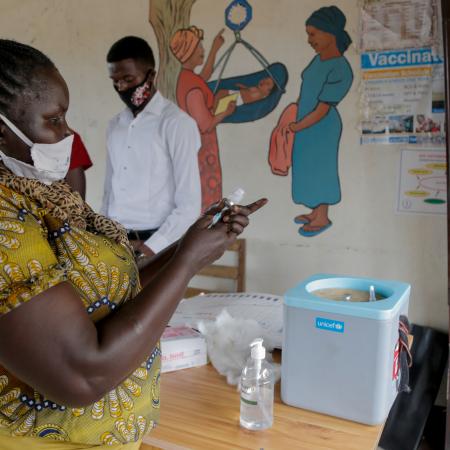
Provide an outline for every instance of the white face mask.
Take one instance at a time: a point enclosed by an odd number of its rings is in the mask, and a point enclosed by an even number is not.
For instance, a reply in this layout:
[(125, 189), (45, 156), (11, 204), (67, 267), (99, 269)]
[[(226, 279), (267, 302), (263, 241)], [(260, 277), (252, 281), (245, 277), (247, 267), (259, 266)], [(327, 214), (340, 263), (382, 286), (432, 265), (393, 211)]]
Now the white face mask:
[(30, 152), (34, 165), (28, 164), (8, 156), (0, 150), (0, 158), (8, 169), (10, 169), (15, 175), (38, 180), (45, 184), (50, 184), (55, 181), (63, 179), (67, 174), (70, 164), (73, 139), (73, 135), (68, 136), (62, 140), (54, 144), (34, 143), (29, 139), (10, 121), (0, 113), (0, 117), (12, 132), (26, 144), (31, 147)]

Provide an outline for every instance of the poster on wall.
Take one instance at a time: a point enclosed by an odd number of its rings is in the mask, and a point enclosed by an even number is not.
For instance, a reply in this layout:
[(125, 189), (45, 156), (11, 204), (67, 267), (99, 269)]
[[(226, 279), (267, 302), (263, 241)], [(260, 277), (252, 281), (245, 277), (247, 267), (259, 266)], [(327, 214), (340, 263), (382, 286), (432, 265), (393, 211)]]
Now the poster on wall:
[(402, 150), (401, 155), (397, 211), (403, 213), (440, 214), (446, 214), (447, 204), (447, 193), (446, 173), (447, 167), (445, 150), (437, 148), (423, 148), (411, 150), (409, 149)]
[(419, 47), (425, 46), (430, 47), (437, 43), (438, 29), (437, 13), (439, 9), (438, 0), (364, 0), (361, 11), (360, 32), (360, 45), (361, 51), (378, 50), (384, 50)]
[(401, 50), (365, 52), (361, 54), (362, 85), (361, 144), (393, 144), (444, 145), (445, 141), (444, 129), (445, 105), (444, 71), (442, 58), (430, 48), (418, 48)]

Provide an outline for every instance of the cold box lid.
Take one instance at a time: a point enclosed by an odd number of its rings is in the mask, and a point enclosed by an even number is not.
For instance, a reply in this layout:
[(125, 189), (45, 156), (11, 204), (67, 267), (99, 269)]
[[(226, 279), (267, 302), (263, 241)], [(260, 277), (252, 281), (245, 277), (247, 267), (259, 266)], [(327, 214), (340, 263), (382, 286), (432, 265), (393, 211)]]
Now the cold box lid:
[[(399, 281), (383, 280), (327, 274), (316, 274), (285, 293), (284, 302), (286, 306), (324, 312), (365, 318), (377, 320), (388, 320), (397, 315), (403, 304), (409, 299), (410, 285)], [(385, 298), (375, 301), (338, 301), (319, 296), (314, 293), (320, 290), (337, 289), (369, 291), (371, 284), (375, 287), (376, 295)]]

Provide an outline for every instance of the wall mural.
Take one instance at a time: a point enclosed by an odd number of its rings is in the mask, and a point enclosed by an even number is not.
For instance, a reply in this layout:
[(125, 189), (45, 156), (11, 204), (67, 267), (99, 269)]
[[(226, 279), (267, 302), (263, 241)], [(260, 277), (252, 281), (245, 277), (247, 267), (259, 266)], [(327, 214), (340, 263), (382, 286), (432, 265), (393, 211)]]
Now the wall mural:
[(329, 218), (329, 206), (341, 202), (341, 193), (338, 169), (338, 161), (339, 145), (342, 132), (342, 122), (336, 105), (344, 98), (352, 85), (353, 75), (350, 64), (343, 55), (351, 43), (351, 38), (345, 30), (346, 18), (340, 9), (335, 6), (319, 8), (306, 21), (306, 32), (308, 42), (317, 54), (303, 71), (301, 77), (300, 93), (297, 102), (288, 106), (282, 114), (277, 125), (272, 134), (269, 155), (269, 161), (273, 174), (286, 175), (292, 164), (292, 198), (295, 203), (311, 209), (309, 213), (296, 216), (294, 222), (301, 225), (299, 234), (306, 237), (314, 237), (327, 229), (333, 224)]
[[(270, 62), (251, 44), (244, 39), (242, 31), (251, 24), (253, 9), (247, 0), (233, 0), (225, 10), (225, 25), (234, 32), (234, 42), (219, 56), (224, 44), (223, 29), (217, 32), (207, 56), (203, 44), (203, 29), (190, 24), (190, 13), (195, 0), (151, 0), (150, 5), (150, 21), (157, 37), (160, 56), (158, 86), (164, 95), (173, 100), (197, 122), (203, 144), (199, 152), (199, 164), (202, 188), (202, 209), (222, 198), (222, 175), (216, 127), (221, 123), (237, 124), (256, 121), (272, 112), (278, 104), (288, 82), (288, 71), (282, 62)], [(353, 79), (352, 69), (343, 55), (352, 41), (345, 30), (346, 17), (335, 5), (316, 10), (306, 21), (307, 40), (317, 54), (303, 72), (299, 98), (285, 109), (272, 133), (269, 154), (269, 163), (274, 174), (286, 176), (292, 166), (292, 198), (295, 203), (308, 207), (312, 211), (295, 217), (294, 222), (301, 225), (299, 235), (310, 237), (320, 234), (332, 225), (328, 215), (329, 205), (340, 203), (341, 197), (338, 169), (338, 155), (342, 123), (336, 107), (350, 89)], [(224, 78), (222, 76), (234, 50), (239, 45), (248, 50), (249, 56), (256, 59), (261, 69), (253, 73)]]

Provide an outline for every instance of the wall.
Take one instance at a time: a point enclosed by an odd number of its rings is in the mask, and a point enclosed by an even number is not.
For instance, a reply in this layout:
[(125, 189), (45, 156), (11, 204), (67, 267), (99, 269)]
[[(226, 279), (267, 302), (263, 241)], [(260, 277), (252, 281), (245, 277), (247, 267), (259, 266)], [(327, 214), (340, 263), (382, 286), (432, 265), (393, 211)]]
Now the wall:
[[(267, 195), (271, 204), (255, 215), (252, 225), (245, 234), (248, 241), (247, 282), (248, 290), (273, 293), (281, 293), (309, 275), (320, 272), (336, 273), (396, 279), (412, 283), (410, 318), (415, 322), (447, 330), (446, 273), (446, 221), (444, 216), (400, 215), (395, 212), (399, 165), (400, 148), (388, 146), (359, 146), (359, 135), (357, 130), (359, 73), (357, 52), (354, 46), (346, 53), (355, 73), (355, 81), (351, 91), (338, 108), (345, 124), (340, 149), (340, 172), (343, 197), (341, 203), (331, 209), (331, 219), (334, 224), (326, 233), (311, 239), (301, 238), (292, 219), (303, 210), (293, 205), (290, 194), (290, 177), (273, 177), (267, 163), (267, 151), (270, 132), (282, 109), (298, 97), (300, 73), (313, 56), (312, 49), (307, 45), (303, 24), (308, 15), (322, 4), (331, 3), (308, 0), (253, 0), (254, 19), (242, 35), (264, 54), (269, 61), (280, 60), (288, 66), (290, 77), (286, 92), (274, 113), (257, 122), (243, 125), (220, 125), (219, 136), (224, 176), (224, 193), (242, 185), (249, 201)], [(128, 2), (116, 0), (0, 0), (0, 35), (34, 45), (49, 55), (57, 64), (67, 81), (71, 92), (70, 124), (83, 135), (95, 165), (88, 173), (88, 201), (96, 208), (100, 207), (104, 175), (105, 145), (104, 133), (108, 119), (122, 107), (107, 77), (105, 56), (112, 42), (125, 35), (134, 34), (148, 39), (153, 48), (157, 49), (154, 35), (148, 21), (148, 0), (135, 0)], [(193, 8), (191, 22), (205, 29), (205, 45), (208, 49), (212, 39), (223, 24), (223, 11), (229, 0), (198, 0)], [(237, 50), (230, 61), (228, 74), (252, 72), (258, 68), (257, 64), (244, 50)], [(348, 20), (348, 30), (355, 41), (357, 34), (357, 0), (335, 0), (335, 4), (345, 12)], [(232, 33), (227, 29), (225, 49), (232, 41)]]

